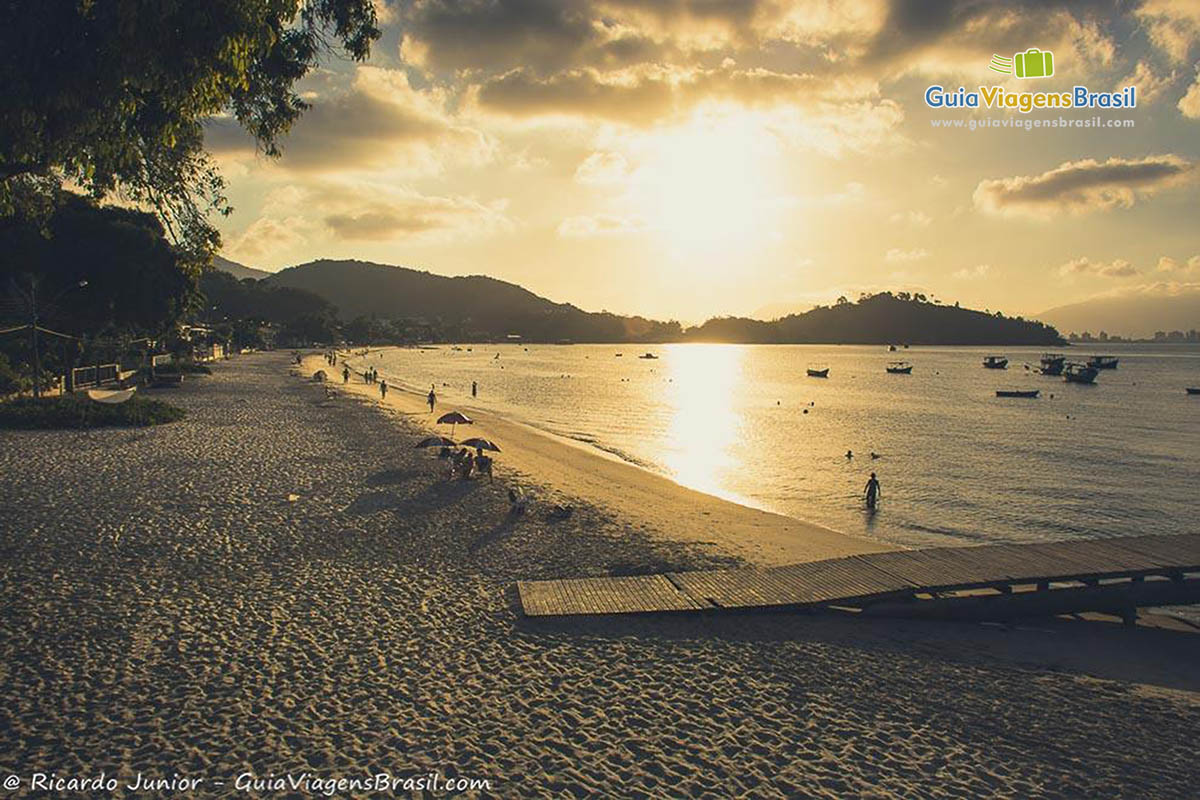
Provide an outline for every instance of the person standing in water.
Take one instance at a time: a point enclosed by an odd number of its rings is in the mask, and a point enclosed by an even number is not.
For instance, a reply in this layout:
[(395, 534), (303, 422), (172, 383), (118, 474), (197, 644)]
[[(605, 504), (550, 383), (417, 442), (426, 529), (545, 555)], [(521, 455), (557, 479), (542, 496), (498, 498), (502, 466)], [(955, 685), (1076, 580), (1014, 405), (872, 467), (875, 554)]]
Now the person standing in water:
[(436, 395), (434, 385), (431, 384), (431, 389), (427, 397), (427, 401), (429, 405), (430, 413), (433, 413), (435, 408), (436, 402)]
[(386, 398), (388, 387), (386, 380), (382, 380), (379, 385), (380, 388), (381, 400)]
[(477, 390), (478, 386), (476, 381), (472, 381), (471, 388), (472, 397), (474, 398), (477, 397)]
[(868, 481), (865, 487), (865, 501), (868, 509), (875, 509), (878, 501), (881, 496), (880, 484), (876, 477), (876, 473), (872, 472)]

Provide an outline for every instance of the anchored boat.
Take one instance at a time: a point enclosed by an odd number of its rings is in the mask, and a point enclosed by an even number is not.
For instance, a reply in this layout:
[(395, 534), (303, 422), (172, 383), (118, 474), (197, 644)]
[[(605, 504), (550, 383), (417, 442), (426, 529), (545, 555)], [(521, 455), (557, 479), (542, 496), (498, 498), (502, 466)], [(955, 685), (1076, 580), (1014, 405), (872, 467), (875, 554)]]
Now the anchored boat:
[(1065, 356), (1061, 354), (1045, 353), (1041, 356), (1040, 362), (1042, 374), (1057, 376), (1062, 374), (1065, 362)]
[(809, 366), (806, 370), (806, 372), (809, 377), (822, 378), (827, 378), (829, 373), (830, 367), (821, 365), (819, 366)]
[(1090, 358), (1087, 363), (1087, 365), (1096, 369), (1117, 369), (1119, 358), (1107, 355), (1098, 355)]
[(1024, 398), (1038, 398), (1040, 390), (996, 390), (996, 396), (999, 397)]
[(913, 367), (912, 363), (901, 361), (891, 362), (886, 368), (886, 372), (893, 374), (911, 374)]
[(1067, 382), (1090, 384), (1094, 383), (1098, 374), (1098, 370), (1089, 364), (1071, 363), (1067, 363), (1064, 368), (1063, 375)]
[(983, 361), (983, 367), (991, 369), (1007, 369), (1008, 361), (1007, 357), (998, 355), (987, 355)]

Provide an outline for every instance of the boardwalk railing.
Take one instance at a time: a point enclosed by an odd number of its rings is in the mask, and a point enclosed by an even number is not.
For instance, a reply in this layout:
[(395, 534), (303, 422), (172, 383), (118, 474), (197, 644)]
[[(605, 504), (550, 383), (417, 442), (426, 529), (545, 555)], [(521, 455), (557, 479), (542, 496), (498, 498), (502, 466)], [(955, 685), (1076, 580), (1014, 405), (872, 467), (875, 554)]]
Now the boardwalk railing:
[(1200, 534), (1147, 536), (1051, 543), (944, 548), (859, 555), (780, 567), (745, 568), (648, 575), (517, 582), (524, 613), (529, 617), (732, 610), (778, 610), (841, 606), (877, 614), (989, 617), (1088, 610), (1107, 610), (1129, 615), (1134, 607), (1200, 602), (1200, 577), (1188, 577), (1200, 572)]

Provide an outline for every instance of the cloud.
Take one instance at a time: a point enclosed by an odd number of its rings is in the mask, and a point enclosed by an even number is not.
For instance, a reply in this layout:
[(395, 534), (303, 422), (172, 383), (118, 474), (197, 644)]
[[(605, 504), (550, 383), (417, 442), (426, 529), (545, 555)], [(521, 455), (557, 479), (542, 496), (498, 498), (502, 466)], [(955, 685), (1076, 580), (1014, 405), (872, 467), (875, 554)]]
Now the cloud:
[(1131, 85), (1137, 87), (1137, 97), (1139, 106), (1153, 104), (1177, 78), (1177, 73), (1173, 71), (1165, 75), (1160, 74), (1146, 60), (1139, 60), (1131, 74), (1116, 83), (1117, 88)]
[(575, 181), (581, 184), (598, 186), (618, 184), (628, 176), (630, 169), (629, 165), (624, 156), (617, 152), (605, 151), (600, 151), (591, 153), (576, 169), (574, 177)]
[(267, 194), (257, 220), (226, 249), (229, 255), (268, 264), (282, 264), (296, 247), (315, 241), (427, 243), (453, 241), (508, 232), (515, 228), (515, 223), (506, 215), (507, 201), (502, 198), (485, 204), (474, 198), (452, 195), (428, 195), (409, 188), (380, 183), (322, 179), (278, 187)]
[(976, 280), (984, 278), (990, 273), (991, 269), (990, 265), (986, 264), (980, 264), (969, 268), (965, 267), (955, 271), (952, 275), (955, 279), (962, 280)]
[(1183, 275), (1190, 274), (1200, 274), (1200, 255), (1194, 255), (1185, 261), (1181, 261), (1171, 257), (1165, 256), (1160, 257), (1156, 266), (1156, 272), (1160, 273), (1179, 274)]
[(630, 218), (613, 215), (599, 214), (595, 215), (574, 216), (564, 219), (557, 228), (558, 235), (567, 238), (581, 238), (632, 234), (647, 230), (644, 222), (636, 218)]
[[(358, 65), (348, 86), (334, 86), (309, 98), (310, 107), (280, 141), (281, 157), (276, 164), (280, 169), (308, 172), (331, 172), (352, 168), (388, 167), (411, 173), (426, 173), (439, 171), (445, 163), (483, 164), (494, 156), (495, 145), (488, 136), (455, 120), (444, 108), (449, 98), (439, 90), (418, 91), (411, 86), (404, 71)], [(206, 127), (206, 147), (220, 157), (254, 155), (254, 143), (230, 117), (210, 119)]]
[(283, 255), (306, 243), (308, 239), (297, 230), (304, 224), (302, 218), (297, 217), (277, 219), (263, 217), (256, 220), (239, 236), (233, 239), (223, 250), (226, 255), (235, 259), (253, 262), (271, 259), (274, 255)]
[(1200, 39), (1200, 7), (1192, 0), (1147, 0), (1135, 12), (1137, 18), (1145, 28), (1152, 43), (1167, 56), (1170, 61), (1177, 64), (1187, 62), (1192, 46)]
[(920, 248), (909, 250), (902, 250), (898, 248), (892, 248), (887, 251), (885, 255), (885, 260), (889, 262), (910, 262), (924, 259), (930, 255), (928, 251)]
[(1109, 278), (1120, 278), (1131, 277), (1140, 273), (1129, 261), (1118, 259), (1108, 262), (1094, 262), (1086, 257), (1081, 257), (1072, 260), (1059, 267), (1059, 274), (1063, 276), (1084, 275), (1096, 275)]
[(916, 227), (927, 227), (932, 223), (933, 218), (924, 212), (919, 210), (910, 210), (906, 212), (896, 212), (889, 218), (892, 223), (906, 223)]
[(1200, 65), (1198, 65), (1196, 78), (1182, 98), (1178, 102), (1177, 107), (1184, 116), (1191, 119), (1200, 119)]
[(1065, 163), (1039, 175), (986, 180), (979, 183), (973, 196), (976, 207), (988, 213), (1023, 215), (1039, 218), (1046, 218), (1062, 213), (1079, 214), (1131, 207), (1138, 196), (1145, 196), (1176, 183), (1191, 171), (1193, 163), (1174, 155), (1168, 154), (1135, 159), (1111, 158), (1102, 163), (1091, 159)]

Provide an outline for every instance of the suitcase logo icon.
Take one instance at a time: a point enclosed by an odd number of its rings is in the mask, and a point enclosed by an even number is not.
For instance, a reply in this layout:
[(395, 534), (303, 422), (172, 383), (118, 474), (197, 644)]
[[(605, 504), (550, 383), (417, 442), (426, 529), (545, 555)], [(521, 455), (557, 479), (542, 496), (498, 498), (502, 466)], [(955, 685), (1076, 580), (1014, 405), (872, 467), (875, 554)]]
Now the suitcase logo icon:
[(1011, 58), (993, 54), (989, 67), (994, 71), (1006, 74), (1011, 74), (1021, 79), (1049, 77), (1054, 75), (1054, 66), (1053, 55), (1051, 51), (1042, 51), (1037, 48), (1030, 48), (1026, 52), (1014, 54)]

